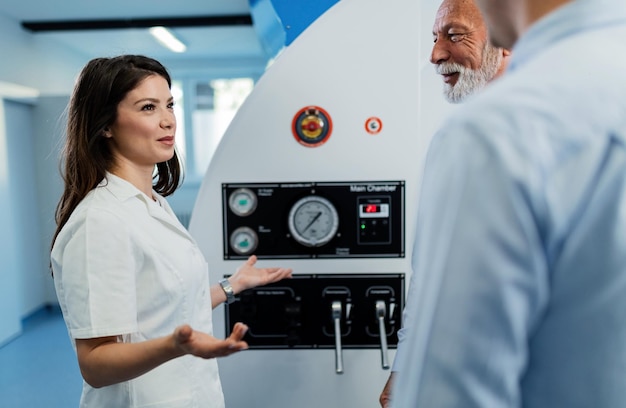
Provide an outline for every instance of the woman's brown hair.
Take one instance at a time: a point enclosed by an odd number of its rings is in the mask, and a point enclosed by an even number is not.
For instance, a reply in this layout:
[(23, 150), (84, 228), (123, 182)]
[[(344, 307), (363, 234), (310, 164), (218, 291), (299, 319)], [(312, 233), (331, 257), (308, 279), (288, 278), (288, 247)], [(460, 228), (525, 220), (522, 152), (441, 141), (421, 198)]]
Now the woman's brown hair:
[[(97, 58), (92, 60), (84, 67), (79, 76), (69, 103), (66, 141), (63, 150), (61, 162), (61, 174), (64, 181), (64, 191), (56, 208), (55, 217), (57, 227), (52, 240), (52, 247), (59, 233), (75, 209), (85, 196), (101, 182), (114, 162), (107, 140), (103, 136), (106, 129), (115, 122), (119, 103), (148, 76), (157, 75), (166, 79), (171, 89), (171, 79), (165, 67), (154, 59), (137, 55), (123, 55), (112, 58)], [(181, 184), (183, 173), (176, 151), (172, 158), (156, 165), (153, 187), (160, 194), (164, 196), (171, 195)]]

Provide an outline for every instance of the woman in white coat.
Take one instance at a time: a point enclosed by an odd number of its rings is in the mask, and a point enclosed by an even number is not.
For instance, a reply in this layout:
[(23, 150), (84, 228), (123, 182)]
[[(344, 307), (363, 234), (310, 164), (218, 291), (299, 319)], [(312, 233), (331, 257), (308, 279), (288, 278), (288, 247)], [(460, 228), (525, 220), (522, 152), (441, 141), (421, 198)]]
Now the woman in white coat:
[(170, 76), (159, 62), (147, 57), (126, 55), (113, 58), (100, 58), (89, 61), (80, 74), (69, 105), (67, 135), (63, 158), (65, 187), (56, 212), (57, 229), (53, 239), (51, 262), (56, 291), (84, 380), (81, 407), (224, 407), (224, 402), (215, 359), (248, 348), (243, 339), (247, 328), (239, 322), (226, 340), (212, 337), (211, 309), (246, 289), (291, 277), (291, 268), (255, 268), (256, 257), (252, 256), (226, 281), (209, 286), (206, 261), (192, 238), (177, 219), (164, 197), (173, 193), (180, 184), (182, 172), (175, 148), (176, 120), (173, 111)]

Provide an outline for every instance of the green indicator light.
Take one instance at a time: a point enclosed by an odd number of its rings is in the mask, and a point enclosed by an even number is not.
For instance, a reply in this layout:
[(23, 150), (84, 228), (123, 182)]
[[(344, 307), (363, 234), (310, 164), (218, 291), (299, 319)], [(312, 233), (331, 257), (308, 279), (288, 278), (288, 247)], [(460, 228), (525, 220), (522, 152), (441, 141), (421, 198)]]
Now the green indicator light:
[(361, 224), (361, 229), (365, 229), (366, 225), (365, 227), (365, 224)]
[(247, 204), (247, 200), (246, 199), (242, 199), (240, 200), (239, 201), (239, 205), (244, 206)]
[(249, 242), (248, 240), (244, 240), (239, 243), (239, 246), (244, 248), (249, 246)]

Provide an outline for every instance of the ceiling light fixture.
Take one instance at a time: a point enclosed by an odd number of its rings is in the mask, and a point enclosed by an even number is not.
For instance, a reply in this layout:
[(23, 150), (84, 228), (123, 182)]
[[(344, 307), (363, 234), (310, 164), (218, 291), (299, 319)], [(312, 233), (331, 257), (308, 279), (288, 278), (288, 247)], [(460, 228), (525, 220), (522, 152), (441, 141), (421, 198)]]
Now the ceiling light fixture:
[(186, 45), (175, 36), (171, 31), (166, 28), (162, 26), (156, 26), (149, 29), (150, 34), (153, 35), (160, 44), (174, 52), (181, 53), (186, 51)]

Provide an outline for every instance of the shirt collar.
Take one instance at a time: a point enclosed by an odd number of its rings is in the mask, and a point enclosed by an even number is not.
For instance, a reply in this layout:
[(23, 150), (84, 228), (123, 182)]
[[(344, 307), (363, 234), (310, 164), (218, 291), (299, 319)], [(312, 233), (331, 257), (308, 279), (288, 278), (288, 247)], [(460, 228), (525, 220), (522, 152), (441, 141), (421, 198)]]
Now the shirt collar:
[[(146, 200), (152, 200), (131, 183), (124, 179), (111, 173), (107, 172), (104, 179), (99, 183), (98, 187), (105, 187), (117, 198), (121, 201), (124, 201), (129, 198), (136, 197)], [(153, 190), (152, 194), (158, 199), (161, 197)]]
[(512, 72), (539, 53), (546, 50), (548, 46), (580, 32), (596, 28), (603, 28), (613, 24), (626, 21), (626, 1), (622, 0), (574, 0), (569, 3), (560, 7), (542, 18), (532, 25), (528, 30), (519, 40), (513, 49), (511, 61), (508, 70)]
[(179, 233), (194, 242), (189, 233), (176, 217), (166, 200), (154, 190), (152, 192), (153, 196), (157, 199), (158, 203), (156, 203), (149, 197), (137, 188), (131, 183), (111, 173), (107, 172), (104, 179), (99, 183), (98, 187), (104, 187), (119, 200), (122, 202), (135, 197), (143, 201), (146, 206), (148, 213), (154, 218), (170, 226)]

